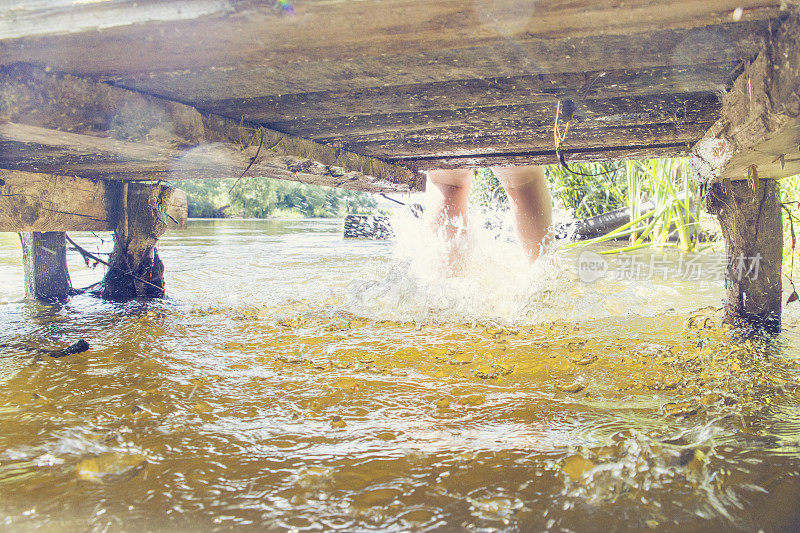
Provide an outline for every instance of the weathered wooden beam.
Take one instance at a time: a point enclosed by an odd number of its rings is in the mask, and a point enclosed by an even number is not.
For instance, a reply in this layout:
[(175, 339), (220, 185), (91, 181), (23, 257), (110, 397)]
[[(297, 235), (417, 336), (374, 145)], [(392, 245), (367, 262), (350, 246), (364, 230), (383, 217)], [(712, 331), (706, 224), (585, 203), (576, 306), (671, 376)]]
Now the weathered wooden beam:
[[(554, 151), (552, 125), (531, 125), (524, 129), (494, 127), (483, 130), (475, 127), (434, 128), (408, 135), (398, 134), (390, 137), (379, 134), (349, 137), (343, 143), (347, 148), (356, 149), (365, 153), (385, 153), (387, 158), (395, 160), (405, 157), (413, 159), (439, 155), (474, 155), (490, 152), (529, 151)], [(711, 122), (671, 122), (651, 124), (593, 126), (580, 124), (572, 125), (567, 139), (561, 145), (566, 151), (607, 148), (612, 151), (617, 146), (675, 144), (686, 145), (688, 151), (693, 141), (703, 134)]]
[(36, 2), (18, 2), (13, 5), (0, 6), (0, 39), (10, 39), (29, 36), (87, 32), (96, 32), (104, 29), (132, 25), (141, 25), (197, 19), (199, 17), (232, 12), (233, 8), (229, 2), (217, 0), (113, 0), (99, 3), (49, 2), (43, 4)]
[(26, 297), (46, 301), (60, 300), (68, 296), (72, 288), (66, 261), (66, 234), (62, 232), (24, 232), (19, 234), (23, 252), (23, 264), (25, 280), (25, 289)]
[(73, 230), (78, 231), (102, 231), (111, 229), (113, 225), (109, 219), (109, 211), (104, 182), (68, 176), (10, 171), (1, 171), (0, 176), (0, 231), (19, 232), (43, 232)]
[[(514, 105), (481, 106), (417, 112), (384, 113), (378, 108), (372, 114), (329, 118), (313, 118), (276, 122), (269, 126), (303, 137), (327, 143), (356, 140), (371, 135), (373, 139), (390, 138), (397, 135), (411, 136), (440, 128), (455, 133), (459, 131), (485, 132), (488, 136), (501, 129), (509, 132), (530, 130), (543, 127), (552, 128), (558, 100), (552, 96), (544, 101)], [(681, 94), (655, 94), (628, 96), (580, 98), (577, 94), (569, 99), (574, 105), (573, 125), (596, 128), (671, 123), (678, 125), (694, 123), (700, 121), (711, 124), (716, 118), (720, 103), (719, 95), (711, 92), (685, 92)]]
[[(221, 115), (322, 142), (337, 136), (338, 118), (377, 115), (378, 126), (391, 114), (495, 107), (498, 113), (488, 121), (512, 117), (499, 109), (559, 98), (613, 97), (663, 93), (694, 93), (726, 90), (741, 61), (755, 56), (770, 23), (785, 15), (784, 1), (689, 0), (612, 2), (542, 0), (535, 2), (485, 2), (397, 0), (357, 4), (311, 0), (295, 5), (291, 15), (252, 1), (192, 3), (117, 0), (108, 3), (51, 8), (23, 2), (10, 13), (21, 22), (8, 24), (0, 48), (0, 65), (24, 61), (190, 104), (203, 112)], [(360, 180), (331, 179), (324, 168), (304, 169), (302, 175), (282, 164), (250, 169), (268, 175), (354, 188), (366, 188)], [(248, 163), (254, 150), (188, 159), (202, 168), (182, 168), (187, 175), (206, 175)], [(66, 147), (49, 153), (47, 159), (105, 176), (100, 160), (80, 159)], [(15, 153), (18, 167), (34, 158), (26, 144), (15, 141), (0, 145), (3, 150)], [(424, 116), (405, 116), (389, 133), (432, 126)], [(122, 157), (112, 160), (115, 166), (128, 166), (122, 179), (137, 179), (137, 165)], [(155, 164), (141, 170), (159, 178), (174, 171)], [(357, 124), (344, 124), (348, 134), (376, 133)], [(374, 158), (394, 157), (396, 152), (368, 151)], [(340, 146), (361, 153), (353, 143), (343, 138)], [(416, 148), (420, 156), (433, 155)]]
[(117, 210), (118, 214), (114, 231), (114, 247), (109, 260), (110, 264), (103, 281), (102, 288), (103, 297), (115, 300), (125, 300), (138, 297), (163, 297), (165, 284), (163, 263), (159, 257), (157, 249), (157, 242), (167, 229), (170, 216), (168, 210), (170, 205), (185, 202), (185, 197), (180, 190), (163, 185), (156, 185), (123, 182), (109, 185), (109, 192), (117, 201)]
[(694, 147), (691, 156), (691, 166), (696, 179), (708, 187), (707, 203), (708, 211), (718, 216), (725, 241), (728, 264), (725, 275), (727, 320), (735, 324), (750, 323), (776, 328), (780, 326), (782, 249), (783, 228), (778, 185), (776, 179), (800, 172), (800, 26), (800, 13), (795, 6), (792, 14), (770, 36), (753, 62), (747, 65), (723, 100), (720, 118)]
[(206, 94), (199, 107), (204, 111), (233, 118), (245, 116), (250, 120), (282, 131), (278, 125), (314, 118), (318, 120), (381, 115), (436, 112), (509, 106), (528, 106), (532, 104), (551, 104), (557, 99), (569, 98), (579, 104), (585, 100), (601, 100), (684, 93), (707, 93), (722, 94), (727, 91), (738, 73), (739, 61), (716, 61), (692, 65), (669, 65), (644, 68), (594, 69), (583, 72), (558, 72), (468, 79), (358, 88), (344, 87), (326, 91), (232, 98), (219, 92)]
[(725, 284), (726, 292), (725, 311), (726, 321), (735, 325), (749, 325), (764, 326), (771, 329), (779, 329), (781, 320), (782, 286), (783, 225), (778, 182), (774, 179), (761, 179), (754, 183), (738, 180), (711, 184), (706, 197), (708, 211), (718, 217), (725, 242), (727, 265), (725, 273)]
[[(0, 171), (0, 231), (17, 232), (98, 231), (113, 231), (117, 225), (116, 200), (109, 188), (109, 182), (62, 175), (7, 171)], [(165, 207), (165, 222), (169, 228), (185, 227), (187, 214), (187, 201), (184, 191), (176, 190), (170, 197), (170, 201)]]
[[(399, 136), (395, 139), (387, 140), (360, 139), (356, 142), (345, 144), (350, 148), (355, 148), (366, 153), (380, 152), (386, 154), (386, 159), (422, 169), (438, 168), (429, 166), (431, 161), (442, 158), (465, 158), (486, 156), (494, 154), (528, 154), (544, 156), (537, 162), (546, 164), (558, 162), (554, 151), (552, 125), (520, 131), (516, 130), (496, 130), (452, 133), (444, 129), (433, 129), (422, 135)], [(694, 140), (700, 137), (710, 122), (688, 123), (671, 123), (601, 127), (586, 127), (580, 124), (572, 126), (567, 139), (562, 145), (564, 153), (576, 158), (585, 153), (592, 153), (596, 158), (616, 159), (620, 153), (633, 148), (645, 157), (656, 157), (659, 148), (666, 146), (675, 149), (683, 155), (687, 154)], [(653, 148), (653, 155), (647, 156), (648, 147)]]
[[(171, 152), (134, 143), (130, 143), (13, 124), (0, 124), (0, 144), (7, 167), (24, 168), (34, 165), (41, 171), (57, 173), (61, 168), (69, 168), (81, 175), (94, 178), (141, 179), (144, 175), (152, 179), (173, 180), (235, 175), (245, 162), (233, 145), (217, 144), (192, 150), (175, 159), (171, 168), (164, 168), (163, 162), (171, 156)], [(329, 141), (343, 144), (345, 148), (367, 154), (379, 154), (389, 163), (417, 169), (433, 169), (426, 162), (438, 157), (480, 156), (484, 154), (516, 152), (520, 154), (532, 152), (550, 153), (547, 162), (555, 162), (551, 125), (521, 124), (510, 123), (507, 128), (502, 125), (435, 127), (406, 134), (402, 131), (339, 137)], [(700, 138), (710, 125), (708, 120), (698, 122), (677, 120), (661, 124), (603, 125), (588, 123), (574, 125), (563, 147), (570, 153), (590, 148), (597, 154), (604, 152), (612, 159), (624, 147), (633, 146), (646, 158), (648, 145), (654, 147), (653, 158), (659, 146), (683, 147), (678, 151), (685, 156), (694, 140)], [(294, 173), (287, 169), (270, 168), (268, 176), (326, 185), (317, 174)], [(75, 155), (76, 151), (91, 152), (95, 155), (88, 161)], [(359, 188), (361, 182), (355, 181), (355, 186), (345, 182), (342, 188)], [(254, 171), (248, 171), (248, 175), (261, 175), (262, 165)], [(31, 152), (30, 144), (36, 145), (38, 150)]]
[[(480, 47), (475, 55), (483, 60), (474, 67), (505, 63), (514, 47), (533, 64), (555, 59), (524, 46), (529, 41), (551, 42), (566, 39), (597, 41), (599, 36), (618, 36), (633, 52), (628, 57), (640, 57), (639, 38), (630, 38), (631, 33), (676, 30), (704, 29), (733, 21), (737, 7), (741, 23), (772, 19), (781, 15), (781, 0), (673, 0), (655, 3), (649, 0), (623, 2), (585, 0), (572, 2), (541, 0), (534, 2), (486, 2), (399, 0), (365, 3), (313, 1), (297, 2), (291, 15), (255, 1), (217, 2), (217, 14), (180, 4), (209, 4), (209, 2), (141, 2), (119, 1), (71, 5), (57, 13), (52, 7), (18, 2), (0, 16), (9, 26), (0, 36), (5, 41), (0, 50), (0, 64), (22, 61), (51, 66), (57, 70), (96, 75), (140, 75), (143, 81), (152, 73), (218, 67), (221, 75), (233, 65), (244, 64), (252, 68), (263, 67), (264, 75), (276, 68), (275, 77), (266, 78), (268, 82), (283, 80), (284, 89), (294, 83), (327, 82), (322, 70), (327, 63), (332, 74), (344, 71), (348, 62), (363, 58), (378, 66), (387, 58), (402, 55), (421, 58), (423, 65), (444, 51)], [(292, 65), (297, 73), (306, 64), (313, 68), (306, 77), (284, 76), (278, 67)], [(390, 60), (388, 66), (396, 78), (407, 74), (422, 75), (422, 69), (404, 69)], [(350, 69), (350, 78), (361, 78), (373, 71), (357, 60)], [(560, 63), (581, 62), (581, 53), (559, 59)], [(263, 82), (264, 76), (252, 77), (254, 87)], [(428, 71), (441, 64), (429, 63), (423, 68)], [(617, 53), (614, 47), (604, 47), (605, 53)], [(470, 62), (462, 61), (459, 68), (469, 68)], [(280, 90), (264, 94), (285, 94), (288, 90)], [(171, 18), (162, 13), (173, 11)]]
[[(314, 38), (338, 45), (354, 40), (380, 39), (377, 44), (401, 44), (421, 33), (416, 39), (441, 34), (439, 38), (448, 42), (454, 40), (458, 29), (472, 29), (478, 38), (531, 34), (547, 37), (568, 33), (578, 36), (608, 33), (629, 33), (637, 28), (690, 27), (729, 21), (736, 6), (741, 9), (739, 17), (748, 20), (774, 16), (782, 2), (759, 0), (667, 0), (656, 5), (646, 0), (633, 0), (621, 5), (611, 1), (581, 0), (566, 3), (550, 0), (529, 3), (465, 4), (456, 0), (443, 0), (434, 4), (419, 0), (389, 0), (376, 5), (353, 6), (348, 2), (309, 0), (293, 7), (290, 17), (281, 9), (259, 9), (263, 4), (257, 1), (201, 0), (112, 0), (97, 4), (64, 2), (51, 5), (37, 1), (18, 1), (8, 6), (0, 6), (0, 39), (11, 39), (30, 36), (87, 33), (89, 38), (98, 32), (115, 28), (128, 28), (144, 36), (158, 35), (159, 23), (200, 36), (211, 28), (239, 23), (242, 30), (239, 34), (226, 35), (232, 48), (247, 44), (262, 46), (258, 50), (271, 51), (251, 33), (259, 24), (270, 23), (287, 39), (286, 48), (321, 46)], [(361, 30), (362, 35), (342, 35), (339, 30)], [(191, 46), (176, 40), (175, 44), (183, 45), (182, 51), (192, 51)], [(450, 25), (442, 25), (440, 19), (456, 18)]]
[[(246, 100), (269, 96), (349, 90), (383, 90), (388, 94), (404, 86), (504, 77), (560, 75), (624, 69), (641, 70), (652, 68), (696, 66), (725, 62), (733, 64), (755, 57), (767, 32), (768, 22), (758, 20), (686, 29), (661, 28), (645, 32), (637, 23), (630, 26), (637, 33), (608, 34), (577, 38), (568, 34), (557, 37), (541, 38), (526, 35), (511, 39), (474, 40), (468, 38), (469, 32), (461, 33), (458, 47), (440, 47), (428, 41), (422, 50), (393, 49), (375, 57), (374, 52), (346, 56), (330, 59), (318, 56), (299, 61), (284, 60), (251, 62), (249, 57), (246, 67), (236, 68), (236, 62), (204, 67), (152, 68), (128, 75), (105, 75), (117, 85), (193, 103), (205, 109), (214, 110), (217, 102), (232, 99)], [(695, 78), (678, 76), (674, 82), (685, 84), (687, 90), (699, 90)], [(713, 69), (709, 71), (709, 79), (723, 82), (727, 88), (732, 80), (717, 77)], [(229, 116), (237, 118), (243, 114), (250, 120), (250, 114), (228, 109)], [(51, 64), (60, 69), (61, 60), (56, 56)], [(342, 103), (348, 106), (348, 98), (342, 98)], [(68, 67), (81, 70), (76, 64)]]
[(766, 178), (779, 178), (800, 173), (800, 51), (800, 14), (795, 12), (776, 30), (755, 59), (736, 80), (732, 89), (723, 99), (720, 118), (694, 147), (691, 159), (694, 174), (701, 183), (710, 183), (726, 179), (736, 180)]
[[(443, 154), (427, 157), (411, 156), (398, 160), (419, 170), (444, 169), (454, 169), (499, 166), (528, 165), (543, 165), (557, 163), (553, 150), (548, 150), (530, 151), (523, 150), (513, 151), (502, 151), (448, 155)], [(673, 144), (661, 145), (647, 144), (610, 147), (592, 148), (571, 151), (565, 154), (565, 159), (568, 163), (573, 162), (605, 162), (610, 160), (643, 159), (655, 157), (679, 157), (686, 156), (690, 148), (688, 144)]]
[(242, 175), (274, 177), (370, 191), (406, 191), (424, 188), (424, 178), (416, 172), (370, 157), (222, 117), (200, 113), (190, 106), (67, 75), (49, 73), (31, 66), (16, 65), (0, 69), (0, 138), (0, 168), (29, 171), (69, 173), (91, 178), (135, 180), (148, 180), (238, 177)]

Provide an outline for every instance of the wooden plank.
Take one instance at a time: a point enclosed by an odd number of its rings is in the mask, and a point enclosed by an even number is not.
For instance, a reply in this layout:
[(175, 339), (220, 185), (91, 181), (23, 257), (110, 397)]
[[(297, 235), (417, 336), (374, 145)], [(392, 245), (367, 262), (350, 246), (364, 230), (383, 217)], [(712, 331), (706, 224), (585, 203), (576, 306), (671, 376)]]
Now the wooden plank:
[(0, 69), (0, 100), (6, 104), (0, 110), (0, 142), (3, 146), (0, 167), (30, 171), (52, 171), (94, 178), (135, 180), (239, 177), (246, 169), (249, 176), (264, 176), (311, 181), (327, 185), (374, 191), (411, 191), (423, 186), (424, 178), (414, 172), (379, 160), (282, 133), (199, 112), (192, 107), (68, 75), (53, 74), (28, 66), (18, 65)]
[[(100, 178), (112, 176), (118, 179), (141, 179), (142, 175), (154, 179), (187, 179), (232, 175), (247, 164), (246, 158), (237, 150), (226, 144), (215, 144), (205, 148), (181, 152), (173, 149), (80, 134), (60, 132), (33, 126), (8, 123), (0, 126), (0, 139), (4, 139), (5, 165), (11, 168), (28, 168), (34, 164), (42, 171), (57, 172), (68, 167), (83, 176)], [(551, 118), (543, 113), (537, 121), (507, 120), (494, 125), (490, 124), (426, 128), (409, 134), (402, 131), (328, 139), (324, 141), (348, 142), (347, 147), (358, 151), (382, 153), (396, 158), (439, 153), (445, 156), (516, 150), (527, 152), (532, 150), (551, 151), (552, 126), (547, 122)], [(685, 107), (681, 112), (691, 111), (680, 118), (676, 114), (673, 122), (644, 125), (641, 117), (605, 116), (603, 121), (592, 123), (577, 123), (564, 146), (568, 150), (581, 147), (610, 148), (616, 146), (694, 142), (710, 124), (710, 118), (692, 114), (691, 109), (710, 111), (713, 95), (697, 95), (703, 102)], [(252, 169), (253, 175), (265, 174), (290, 179), (298, 177), (288, 169), (269, 166), (268, 162), (258, 162)], [(657, 110), (684, 102), (681, 98), (657, 97), (634, 110)], [(602, 115), (631, 108), (626, 99), (604, 104)], [(54, 113), (46, 112), (42, 124), (51, 125), (48, 121), (60, 119)], [(82, 116), (69, 115), (76, 121), (73, 129), (84, 129)], [(300, 172), (302, 181), (315, 183), (314, 174)], [(673, 112), (662, 112), (658, 118), (664, 119)], [(217, 125), (207, 129), (220, 132), (222, 127)], [(453, 123), (464, 122), (463, 118), (457, 116)], [(119, 126), (120, 133), (132, 129)], [(393, 129), (379, 124), (376, 129)], [(416, 168), (432, 168), (423, 163)], [(174, 162), (165, 168), (165, 160)], [(226, 135), (227, 140), (236, 135)]]
[(725, 94), (740, 72), (736, 70), (741, 63), (737, 61), (685, 66), (667, 66), (636, 69), (596, 70), (584, 72), (572, 72), (485, 78), (352, 89), (348, 88), (318, 92), (285, 94), (246, 98), (232, 98), (204, 101), (200, 107), (205, 111), (233, 118), (246, 116), (249, 120), (279, 129), (278, 124), (306, 119), (329, 119), (370, 115), (378, 112), (385, 114), (443, 111), (470, 108), (529, 105), (537, 103), (552, 103), (555, 99), (570, 98), (575, 101), (671, 94), (691, 92)]
[[(548, 101), (534, 104), (491, 106), (418, 112), (362, 115), (327, 119), (306, 119), (272, 123), (271, 127), (303, 137), (331, 144), (359, 142), (367, 137), (371, 140), (395, 138), (397, 133), (406, 136), (442, 128), (451, 133), (463, 132), (492, 134), (496, 130), (524, 132), (553, 126), (557, 100), (551, 97)], [(719, 97), (712, 93), (662, 94), (633, 97), (594, 98), (575, 101), (574, 122), (584, 127), (601, 127), (654, 124), (669, 122), (680, 124), (702, 121), (714, 122), (719, 108)]]
[[(519, 151), (476, 153), (468, 153), (460, 155), (438, 155), (427, 157), (415, 157), (410, 161), (399, 157), (398, 162), (407, 163), (420, 170), (445, 169), (455, 169), (500, 166), (529, 165), (542, 165), (555, 163), (556, 159), (553, 150), (537, 150), (531, 151), (519, 150)], [(643, 159), (658, 157), (679, 157), (686, 156), (689, 151), (689, 144), (667, 145), (659, 145), (649, 144), (645, 146), (637, 145), (595, 148), (588, 148), (580, 150), (572, 150), (566, 157), (566, 162), (591, 161), (604, 162), (610, 160)]]
[(17, 2), (0, 6), (0, 40), (42, 35), (72, 34), (82, 32), (94, 32), (116, 27), (139, 24), (150, 24), (169, 21), (190, 20), (205, 16), (234, 11), (230, 2), (217, 0), (138, 0), (134, 1), (116, 0), (101, 2), (76, 2), (72, 0), (50, 0), (46, 2)]
[(800, 79), (800, 14), (793, 14), (775, 33), (758, 56), (737, 79), (732, 90), (723, 99), (721, 117), (694, 147), (691, 160), (693, 171), (698, 180), (708, 183), (724, 179), (779, 178), (800, 173)]
[[(113, 187), (109, 187), (109, 182), (69, 176), (2, 170), (0, 174), (0, 231), (5, 232), (112, 231), (116, 226), (117, 216), (115, 212), (117, 203)], [(166, 228), (175, 229), (185, 227), (187, 219), (187, 197), (181, 189), (172, 189), (168, 202), (163, 207), (166, 217), (164, 223)], [(142, 184), (141, 186), (153, 188), (162, 186)]]
[[(296, 2), (291, 15), (258, 1), (220, 2), (216, 11), (212, 2), (204, 1), (182, 13), (176, 7), (186, 3), (172, 0), (166, 2), (118, 0), (109, 2), (64, 6), (54, 16), (52, 7), (42, 7), (40, 2), (18, 2), (2, 11), (1, 19), (9, 21), (0, 36), (7, 41), (0, 54), (0, 63), (28, 61), (82, 74), (118, 74), (253, 64), (271, 66), (312, 61), (334, 61), (426, 52), (533, 38), (548, 40), (703, 27), (734, 21), (734, 13), (739, 13), (741, 22), (772, 19), (781, 15), (781, 0), (672, 0), (665, 2), (634, 0), (622, 3), (613, 0), (591, 1), (540, 0), (536, 2), (464, 2), (460, 0), (386, 0), (374, 2), (311, 0)], [(154, 13), (158, 9), (165, 12), (171, 9), (173, 16)]]
[[(409, 164), (427, 157), (467, 155), (479, 155), (483, 153), (540, 151), (550, 153), (555, 163), (552, 125), (522, 131), (516, 130), (501, 130), (447, 133), (444, 129), (438, 128), (422, 134), (391, 139), (365, 140), (347, 146), (368, 153), (373, 150), (385, 154), (388, 160), (397, 162), (407, 160)], [(684, 124), (672, 123), (599, 127), (585, 127), (579, 124), (570, 129), (570, 133), (562, 146), (566, 152), (591, 148), (596, 151), (605, 148), (610, 150), (617, 146), (637, 145), (643, 147), (649, 145), (684, 145), (688, 150), (710, 125), (710, 121)]]
[[(497, 39), (483, 44), (463, 36), (457, 48), (430, 46), (418, 51), (401, 49), (378, 56), (368, 53), (333, 59), (311, 57), (295, 62), (286, 57), (283, 61), (228, 63), (217, 66), (177, 68), (171, 69), (163, 65), (146, 72), (130, 75), (115, 73), (111, 65), (104, 75), (117, 85), (213, 109), (216, 101), (313, 92), (352, 90), (489, 78), (615, 70), (700, 65), (727, 62), (733, 64), (756, 56), (770, 23), (759, 20), (688, 29), (663, 28), (647, 32), (602, 35), (586, 37), (540, 38), (527, 36), (516, 39)], [(80, 66), (56, 62), (53, 68), (80, 71)], [(229, 115), (238, 119), (243, 113), (234, 112)]]
[[(476, 153), (508, 150), (508, 137), (519, 131), (527, 143), (539, 132), (520, 123), (537, 115), (528, 107), (540, 100), (576, 94), (587, 99), (636, 97), (663, 90), (669, 94), (721, 91), (740, 60), (751, 58), (761, 45), (770, 23), (786, 15), (784, 1), (693, 0), (602, 2), (550, 0), (526, 3), (401, 0), (370, 2), (308, 0), (295, 6), (294, 15), (251, 0), (232, 2), (205, 0), (196, 3), (117, 0), (89, 5), (58, 0), (47, 6), (23, 1), (10, 10), (0, 5), (1, 20), (18, 22), (0, 26), (0, 64), (24, 61), (95, 78), (201, 107), (203, 118), (221, 112), (233, 119), (213, 141), (204, 120), (174, 104), (118, 106), (124, 100), (107, 91), (98, 100), (105, 115), (69, 96), (77, 86), (55, 93), (64, 105), (60, 110), (43, 98), (33, 106), (41, 109), (39, 117), (7, 120), (0, 137), (7, 168), (71, 171), (87, 176), (112, 179), (176, 179), (236, 176), (259, 154), (247, 173), (364, 190), (404, 190), (421, 186), (421, 178), (376, 159), (436, 155), (419, 144), (396, 139), (410, 134), (421, 139), (433, 133), (431, 127), (446, 127), (439, 145), (453, 147), (441, 156), (463, 155), (479, 128), (488, 134)], [(366, 160), (335, 147), (310, 146), (291, 137), (272, 137), (277, 146), (263, 153), (262, 131), (242, 121), (281, 125), (270, 129), (339, 143), (345, 150), (364, 151), (375, 158)], [(608, 146), (672, 144), (687, 139), (688, 133), (659, 138), (641, 128), (632, 130), (632, 138)], [(609, 124), (648, 125), (661, 119), (641, 117), (621, 107), (602, 118)], [(480, 81), (489, 77), (501, 87), (484, 91)], [(426, 122), (424, 114), (434, 111), (439, 122)], [(285, 111), (274, 111), (282, 102), (291, 100)], [(383, 173), (374, 180), (363, 177), (369, 172)], [(282, 154), (289, 146), (301, 156)], [(113, 141), (100, 146), (94, 136)], [(6, 93), (16, 106), (14, 88)], [(515, 150), (532, 150), (518, 142)], [(385, 139), (377, 138), (386, 123)], [(669, 136), (668, 126), (657, 130)]]
[[(498, 151), (502, 132), (526, 131), (518, 122), (537, 118), (533, 103), (572, 95), (573, 99), (628, 98), (661, 92), (668, 94), (724, 91), (740, 60), (754, 56), (771, 22), (784, 14), (781, 1), (677, 0), (656, 4), (647, 0), (627, 2), (542, 0), (534, 3), (466, 3), (459, 1), (384, 0), (380, 2), (307, 1), (295, 6), (294, 16), (256, 2), (220, 3), (218, 9), (205, 0), (191, 7), (206, 12), (178, 15), (177, 0), (164, 2), (115, 0), (98, 6), (82, 4), (70, 6), (60, 0), (43, 11), (30, 3), (15, 7), (28, 23), (44, 15), (39, 24), (7, 26), (7, 39), (0, 42), (0, 64), (21, 60), (112, 81), (121, 86), (185, 102), (205, 112), (269, 126), (274, 130), (330, 142), (355, 151), (363, 149), (376, 159), (399, 156), (392, 135), (427, 135), (433, 126), (464, 129), (447, 132), (471, 142), (470, 131), (485, 127), (489, 137), (481, 149)], [(135, 146), (103, 147), (103, 157), (80, 152), (81, 143), (91, 145), (91, 139), (73, 137), (49, 148), (48, 162), (35, 155), (41, 147), (18, 128), (4, 141), (17, 168), (60, 171), (67, 167), (97, 178), (160, 179), (238, 175), (256, 153), (253, 128), (240, 144), (218, 141), (229, 146), (189, 151), (195, 141), (148, 128), (149, 153), (141, 160), (127, 156)], [(315, 158), (292, 160), (272, 154), (251, 166), (249, 173), (366, 190), (404, 190), (393, 178), (372, 181), (336, 170), (334, 163), (342, 154), (334, 148)], [(648, 124), (664, 119), (640, 117), (620, 106), (603, 117), (607, 124)], [(130, 142), (130, 116), (124, 116), (117, 141)], [(17, 125), (62, 130), (57, 126), (17, 121)], [(406, 174), (401, 180), (419, 188), (420, 177)], [(381, 127), (385, 127), (387, 152), (379, 151)], [(93, 130), (77, 129), (66, 132), (94, 136)], [(686, 137), (652, 139), (661, 145)], [(74, 25), (65, 24), (68, 15), (80, 18)], [(424, 158), (433, 154), (419, 147), (417, 154)], [(623, 144), (640, 143), (634, 137)]]
[[(637, 117), (636, 95), (690, 93), (689, 100), (702, 92), (721, 94), (729, 87), (737, 70), (735, 59), (753, 55), (767, 26), (730, 25), (686, 31), (666, 30), (657, 33), (538, 42), (504, 43), (491, 50), (480, 48), (437, 51), (409, 57), (397, 64), (392, 63), (398, 57), (360, 58), (345, 63), (317, 62), (295, 67), (291, 65), (249, 69), (207, 73), (158, 73), (148, 76), (140, 89), (161, 91), (160, 80), (171, 78), (167, 92), (197, 99), (208, 96), (200, 105), (232, 117), (244, 116), (277, 129), (380, 158), (395, 158), (400, 154), (389, 141), (384, 152), (379, 138), (383, 130), (386, 140), (418, 135), (423, 137), (436, 124), (473, 131), (460, 148), (478, 144), (480, 148), (507, 151), (507, 139), (492, 139), (499, 142), (493, 148), (475, 138), (476, 127), (490, 135), (500, 128), (512, 136), (521, 129), (507, 124), (518, 111), (532, 110), (532, 104), (549, 100), (551, 106), (560, 95), (570, 97), (580, 105), (584, 99), (593, 105), (604, 96), (620, 104), (604, 110), (602, 104), (592, 115), (610, 125), (629, 123), (658, 121), (647, 114)], [(307, 89), (306, 78), (312, 79), (312, 87), (338, 87), (337, 91), (282, 95), (274, 98), (226, 100), (218, 107), (221, 86), (226, 93), (256, 94), (273, 91), (292, 92)], [(706, 93), (699, 109), (690, 105), (690, 114), (713, 116), (719, 105)], [(419, 156), (430, 156), (434, 146), (425, 142), (412, 145)], [(538, 114), (521, 116), (540, 125), (548, 112), (545, 105)], [(694, 129), (693, 137), (677, 137), (682, 142), (694, 142), (700, 137)], [(510, 75), (485, 81), (479, 78), (495, 73)], [(622, 145), (637, 144), (642, 140), (622, 139)], [(651, 140), (660, 144), (672, 142), (666, 137)], [(394, 85), (411, 79), (425, 83)], [(676, 120), (682, 110), (673, 108)], [(277, 86), (268, 85), (275, 76)], [(285, 120), (276, 120), (276, 115), (286, 116)], [(520, 76), (521, 71), (537, 74)]]
[(10, 171), (1, 171), (0, 176), (0, 231), (9, 232), (43, 232), (71, 230), (80, 231), (106, 231), (114, 226), (109, 219), (109, 206), (107, 202), (105, 183), (71, 176)]

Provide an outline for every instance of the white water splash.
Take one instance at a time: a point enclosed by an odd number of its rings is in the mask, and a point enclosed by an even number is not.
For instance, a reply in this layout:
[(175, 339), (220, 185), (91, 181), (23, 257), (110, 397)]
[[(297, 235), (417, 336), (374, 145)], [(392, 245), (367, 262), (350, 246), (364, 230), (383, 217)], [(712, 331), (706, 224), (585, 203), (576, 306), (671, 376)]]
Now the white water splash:
[[(348, 312), (373, 319), (417, 322), (495, 323), (509, 325), (581, 321), (607, 317), (640, 315), (653, 316), (669, 309), (690, 310), (717, 303), (716, 283), (702, 282), (697, 288), (682, 280), (628, 280), (600, 279), (592, 283), (583, 283), (577, 275), (576, 263), (578, 252), (557, 250), (556, 246), (533, 264), (529, 264), (511, 226), (510, 216), (494, 212), (470, 214), (470, 228), (451, 245), (432, 234), (424, 222), (404, 213), (397, 213), (391, 221), (397, 237), (393, 255), (390, 260), (369, 263), (362, 278), (352, 282), (349, 288), (350, 298), (343, 307)], [(455, 270), (448, 259), (452, 245), (456, 247), (462, 259)]]

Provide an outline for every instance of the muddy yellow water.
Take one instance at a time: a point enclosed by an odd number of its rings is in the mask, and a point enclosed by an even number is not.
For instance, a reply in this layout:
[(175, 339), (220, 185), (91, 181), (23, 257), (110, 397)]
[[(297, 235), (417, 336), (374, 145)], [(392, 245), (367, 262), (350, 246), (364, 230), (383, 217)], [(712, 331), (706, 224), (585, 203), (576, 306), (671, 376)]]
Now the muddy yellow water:
[[(23, 302), (17, 236), (4, 234), (0, 240), (0, 525), (10, 531), (348, 530), (795, 531), (800, 523), (800, 369), (797, 313), (787, 308), (782, 335), (743, 338), (720, 324), (721, 284), (717, 279), (607, 279), (584, 284), (569, 272), (574, 257), (569, 254), (531, 274), (502, 242), (495, 246), (505, 254), (491, 262), (477, 243), (475, 264), (459, 276), (443, 279), (423, 276), (425, 249), (398, 254), (392, 243), (341, 240), (339, 222), (302, 221), (194, 222), (187, 231), (166, 236), (160, 248), (168, 270), (169, 298), (161, 302), (107, 303), (81, 295), (57, 306)], [(82, 338), (91, 344), (88, 352), (53, 360), (43, 350), (62, 348)], [(100, 276), (71, 255), (74, 285), (89, 285)], [(79, 241), (101, 251), (109, 246), (88, 233)], [(660, 253), (644, 252), (640, 260), (664, 259)]]

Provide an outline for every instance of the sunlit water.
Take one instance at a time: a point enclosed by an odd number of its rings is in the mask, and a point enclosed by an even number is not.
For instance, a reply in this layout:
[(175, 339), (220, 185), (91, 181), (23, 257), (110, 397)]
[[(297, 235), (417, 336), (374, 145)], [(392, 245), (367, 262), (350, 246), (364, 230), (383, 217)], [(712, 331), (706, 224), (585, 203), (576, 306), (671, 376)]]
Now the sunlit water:
[[(111, 304), (83, 295), (55, 307), (23, 301), (19, 244), (15, 234), (0, 234), (0, 491), (0, 522), (6, 530), (182, 531), (187, 530), (539, 530), (794, 531), (800, 523), (800, 375), (798, 311), (788, 308), (780, 337), (743, 340), (720, 325), (721, 281), (714, 276), (714, 255), (703, 255), (704, 275), (625, 276), (625, 263), (610, 264), (608, 276), (588, 284), (579, 279), (574, 251), (528, 267), (514, 244), (474, 230), (466, 261), (454, 275), (443, 276), (441, 252), (412, 221), (401, 222), (397, 243), (342, 240), (341, 221), (193, 221), (187, 230), (166, 235), (159, 246), (168, 273), (168, 300)], [(69, 254), (75, 287), (96, 282), (101, 274)], [(679, 253), (643, 252), (635, 256), (638, 265), (681, 264)], [(39, 351), (62, 348), (81, 338), (90, 342), (90, 351), (56, 360)], [(75, 234), (91, 250), (109, 250), (91, 234)]]

